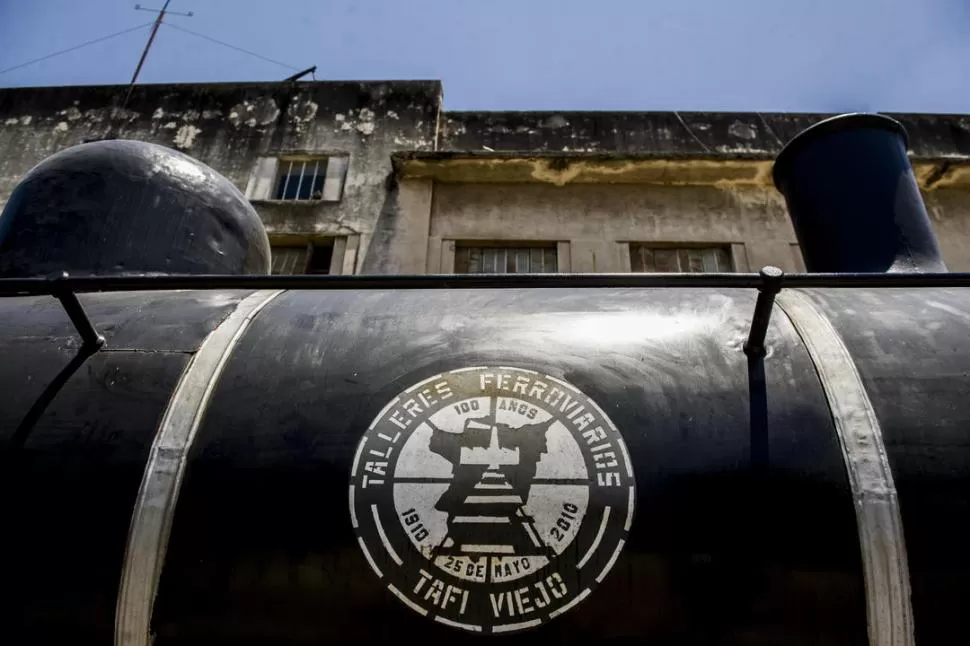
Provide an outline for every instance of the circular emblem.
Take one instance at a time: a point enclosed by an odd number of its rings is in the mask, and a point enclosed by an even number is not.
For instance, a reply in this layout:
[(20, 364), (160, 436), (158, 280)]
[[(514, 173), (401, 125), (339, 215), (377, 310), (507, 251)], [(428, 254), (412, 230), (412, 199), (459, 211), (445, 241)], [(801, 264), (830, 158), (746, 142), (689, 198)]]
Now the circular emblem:
[(414, 611), (447, 625), (475, 632), (498, 633), (533, 628), (575, 607), (601, 582), (620, 555), (634, 513), (634, 481), (628, 452), (617, 429), (599, 406), (573, 386), (561, 380), (532, 371), (506, 367), (472, 367), (441, 374), (414, 385), (390, 402), (379, 414), (359, 442), (353, 465), (350, 492), (351, 519), (365, 558), (390, 591)]

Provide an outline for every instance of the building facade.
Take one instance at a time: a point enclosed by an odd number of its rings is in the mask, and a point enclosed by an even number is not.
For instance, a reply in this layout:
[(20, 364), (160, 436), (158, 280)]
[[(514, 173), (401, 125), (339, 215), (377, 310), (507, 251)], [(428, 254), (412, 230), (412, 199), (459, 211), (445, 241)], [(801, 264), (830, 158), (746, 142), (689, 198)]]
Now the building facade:
[[(789, 138), (827, 115), (746, 113), (604, 112), (444, 112), (441, 83), (433, 81), (386, 82), (301, 82), (138, 86), (122, 108), (128, 86), (103, 86), (0, 89), (0, 208), (24, 173), (49, 155), (72, 145), (108, 138), (142, 139), (177, 149), (204, 162), (230, 179), (252, 202), (264, 222), (273, 247), (274, 273), (390, 274), (498, 272), (753, 271), (769, 263), (793, 272), (804, 268), (782, 197), (771, 184), (772, 160)], [(950, 271), (970, 271), (970, 115), (893, 115), (908, 129), (911, 160)]]

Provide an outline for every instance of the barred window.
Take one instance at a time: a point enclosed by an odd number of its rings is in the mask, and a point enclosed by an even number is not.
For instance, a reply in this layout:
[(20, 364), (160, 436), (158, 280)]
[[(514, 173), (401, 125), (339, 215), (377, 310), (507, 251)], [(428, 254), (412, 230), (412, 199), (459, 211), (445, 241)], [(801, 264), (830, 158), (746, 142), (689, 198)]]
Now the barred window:
[(631, 270), (635, 272), (658, 273), (672, 272), (677, 273), (711, 273), (735, 271), (733, 265), (729, 246), (703, 247), (669, 247), (638, 243), (630, 243)]
[(350, 157), (343, 155), (314, 156), (309, 155), (284, 156), (260, 158), (252, 172), (246, 193), (247, 198), (253, 200), (273, 200), (337, 202), (341, 199)]
[(489, 273), (558, 273), (557, 249), (554, 245), (534, 246), (474, 246), (458, 244), (455, 249), (455, 273), (464, 274)]
[(271, 247), (272, 258), (271, 265), (272, 274), (282, 274), (286, 275), (299, 274), (329, 274), (333, 250), (332, 244), (320, 243), (308, 243), (299, 245), (275, 245)]
[(320, 172), (321, 159), (314, 160), (282, 160), (275, 193), (275, 199), (282, 200), (322, 200), (327, 159), (323, 159), (324, 173)]

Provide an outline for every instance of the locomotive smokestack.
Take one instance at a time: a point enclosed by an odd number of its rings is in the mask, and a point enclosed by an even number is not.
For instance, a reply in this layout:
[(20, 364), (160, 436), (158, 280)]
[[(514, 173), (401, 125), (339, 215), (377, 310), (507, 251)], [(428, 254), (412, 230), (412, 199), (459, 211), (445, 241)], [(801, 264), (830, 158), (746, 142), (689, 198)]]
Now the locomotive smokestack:
[(773, 170), (774, 184), (785, 197), (808, 272), (942, 272), (946, 270), (907, 155), (907, 134), (902, 125), (889, 117), (873, 114), (845, 114), (822, 121), (805, 130), (790, 141), (776, 158)]
[(29, 171), (14, 190), (0, 217), (0, 278), (41, 277), (66, 271), (72, 275), (240, 274), (269, 274), (269, 242), (258, 214), (233, 184), (226, 178), (204, 164), (173, 149), (140, 141), (114, 140), (82, 144), (54, 154)]

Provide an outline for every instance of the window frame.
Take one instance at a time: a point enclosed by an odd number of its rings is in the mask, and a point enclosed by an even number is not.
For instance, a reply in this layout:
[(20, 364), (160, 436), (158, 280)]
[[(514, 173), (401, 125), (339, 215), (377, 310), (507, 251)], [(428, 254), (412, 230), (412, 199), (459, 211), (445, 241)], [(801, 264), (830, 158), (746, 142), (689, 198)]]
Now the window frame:
[[(728, 272), (722, 270), (716, 273), (742, 273), (748, 271), (748, 263), (744, 244), (730, 241), (695, 241), (687, 242), (653, 241), (635, 240), (621, 243), (624, 250), (623, 256), (624, 270), (630, 273), (654, 273), (648, 272), (633, 270), (633, 255), (636, 248), (643, 247), (655, 250), (687, 250), (696, 249), (700, 250), (717, 249), (722, 249), (726, 252), (731, 268)], [(691, 272), (657, 272), (660, 273), (707, 273), (705, 272)]]
[(472, 236), (452, 237), (443, 237), (429, 236), (428, 256), (426, 263), (426, 272), (433, 273), (456, 275), (455, 267), (456, 247), (467, 246), (486, 246), (490, 245), (501, 246), (512, 244), (521, 244), (525, 246), (541, 246), (546, 245), (555, 246), (557, 254), (558, 273), (571, 273), (571, 248), (569, 240), (557, 240), (546, 238), (518, 238), (514, 240), (502, 240), (491, 237), (476, 238)]
[[(331, 157), (327, 156), (299, 158), (294, 156), (278, 157), (277, 162), (276, 177), (272, 193), (274, 201), (288, 202), (323, 201), (323, 190), (326, 179), (326, 170), (330, 163)], [(300, 197), (304, 182), (309, 176), (309, 197)], [(294, 197), (285, 197), (294, 178), (297, 182)], [(319, 188), (320, 198), (313, 198), (315, 185), (319, 179)], [(313, 174), (308, 176), (307, 169), (307, 164), (313, 164)], [(299, 172), (293, 174), (294, 164), (300, 165)], [(323, 173), (320, 173), (322, 163), (322, 167)]]
[[(305, 249), (306, 253), (301, 271), (288, 274), (277, 274), (271, 269), (272, 275), (342, 275), (355, 273), (356, 252), (358, 243), (358, 236), (308, 236), (283, 234), (270, 236), (270, 243), (271, 253), (278, 249)], [(329, 270), (326, 274), (320, 273), (308, 274), (314, 250), (328, 246), (330, 250)]]
[[(337, 204), (343, 200), (350, 161), (350, 154), (342, 151), (319, 151), (317, 152), (283, 152), (273, 155), (265, 155), (257, 158), (251, 170), (245, 194), (248, 200), (255, 203), (267, 203), (293, 205), (308, 205)], [(289, 163), (289, 171), (297, 163), (306, 165), (312, 163), (317, 164), (318, 173), (312, 177), (323, 177), (319, 198), (279, 197), (281, 181), (286, 187), (291, 180), (283, 178), (298, 176), (286, 171)], [(299, 175), (301, 184), (308, 176), (304, 165)]]
[[(491, 239), (485, 240), (461, 239), (446, 241), (450, 248), (448, 256), (450, 267), (446, 268), (446, 273), (466, 275), (482, 274), (486, 272), (459, 272), (459, 254), (465, 249), (485, 250), (490, 249), (502, 250), (507, 253), (514, 250), (529, 250), (531, 254), (534, 250), (553, 251), (556, 264), (555, 271), (542, 273), (563, 273), (563, 267), (561, 243), (556, 241), (519, 239), (513, 240), (499, 240)], [(506, 255), (506, 268), (510, 260)], [(520, 272), (507, 272), (503, 274), (516, 274)], [(537, 273), (532, 271), (523, 273)], [(532, 261), (530, 257), (530, 266)]]

